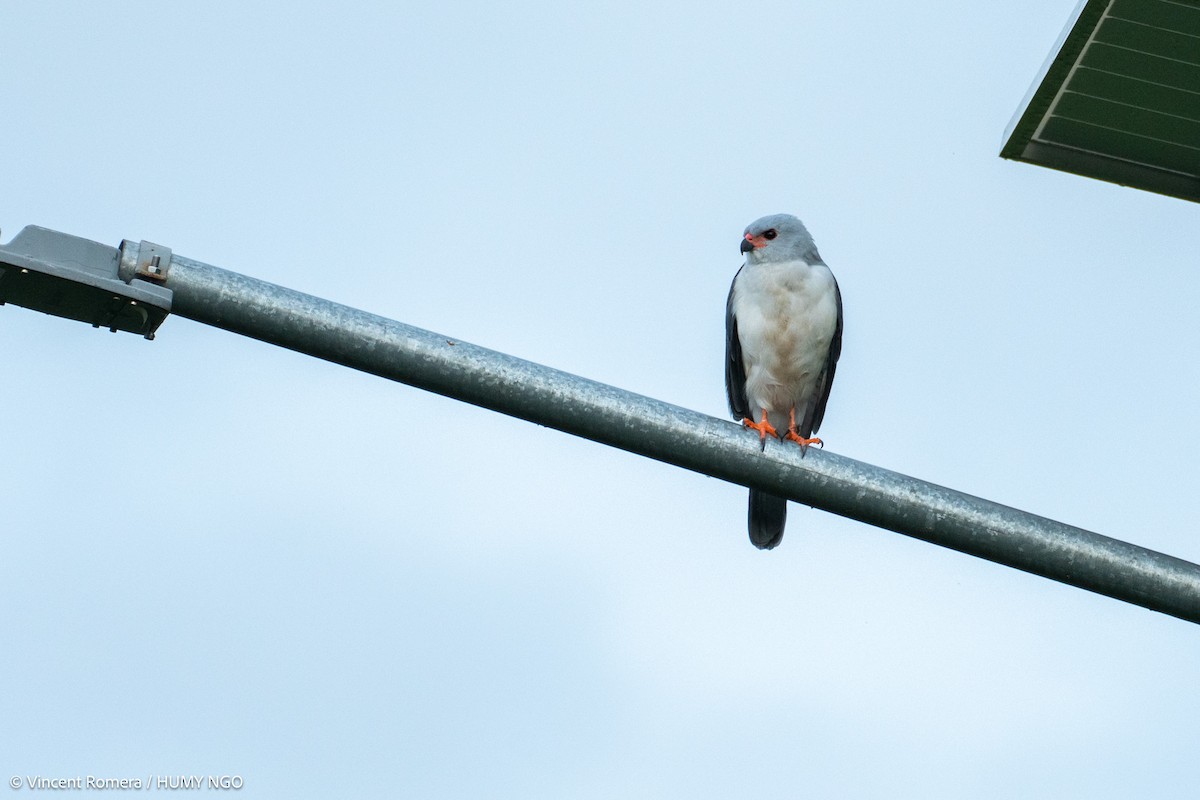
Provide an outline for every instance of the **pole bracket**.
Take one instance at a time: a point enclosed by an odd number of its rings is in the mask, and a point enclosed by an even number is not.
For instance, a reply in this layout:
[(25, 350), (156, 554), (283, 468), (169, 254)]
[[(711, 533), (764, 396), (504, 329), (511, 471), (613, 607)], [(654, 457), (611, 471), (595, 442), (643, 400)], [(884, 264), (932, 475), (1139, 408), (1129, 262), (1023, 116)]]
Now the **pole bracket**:
[(135, 279), (140, 279), (159, 284), (165, 283), (170, 269), (172, 253), (171, 248), (143, 240), (138, 243), (123, 239), (120, 248), (120, 261), (118, 271), (119, 277), (127, 283)]

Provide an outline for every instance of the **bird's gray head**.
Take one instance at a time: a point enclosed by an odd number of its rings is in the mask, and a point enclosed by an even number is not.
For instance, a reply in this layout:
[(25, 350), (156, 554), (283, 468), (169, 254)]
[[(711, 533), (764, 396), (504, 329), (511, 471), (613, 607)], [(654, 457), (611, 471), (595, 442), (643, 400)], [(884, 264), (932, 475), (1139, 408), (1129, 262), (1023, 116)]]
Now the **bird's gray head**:
[(740, 250), (746, 254), (747, 262), (753, 264), (801, 260), (809, 264), (823, 263), (811, 235), (799, 219), (789, 214), (777, 214), (759, 218), (745, 229)]

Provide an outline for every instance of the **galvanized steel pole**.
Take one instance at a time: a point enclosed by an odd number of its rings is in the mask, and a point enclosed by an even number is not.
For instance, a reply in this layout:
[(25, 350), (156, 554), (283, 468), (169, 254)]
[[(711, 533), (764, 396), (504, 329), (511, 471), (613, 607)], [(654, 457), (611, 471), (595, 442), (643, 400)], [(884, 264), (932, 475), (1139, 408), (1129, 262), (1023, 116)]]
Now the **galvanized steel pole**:
[(1200, 624), (1200, 567), (1189, 562), (824, 451), (811, 451), (801, 460), (799, 448), (771, 443), (761, 453), (758, 438), (734, 423), (669, 404), (179, 256), (172, 256), (165, 286), (173, 292), (171, 313), (524, 419), (731, 482), (763, 489), (808, 505)]

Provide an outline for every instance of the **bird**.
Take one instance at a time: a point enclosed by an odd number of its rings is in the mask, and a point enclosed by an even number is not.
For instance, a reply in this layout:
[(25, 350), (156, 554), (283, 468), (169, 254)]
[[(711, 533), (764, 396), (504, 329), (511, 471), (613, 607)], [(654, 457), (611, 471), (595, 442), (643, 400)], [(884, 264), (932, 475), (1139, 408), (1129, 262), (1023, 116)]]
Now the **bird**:
[[(813, 435), (821, 425), (842, 347), (843, 318), (841, 293), (833, 273), (820, 256), (814, 240), (800, 219), (788, 213), (762, 217), (746, 227), (739, 247), (746, 260), (733, 278), (726, 305), (726, 387), (731, 415), (747, 428), (758, 432), (763, 450), (768, 436), (797, 443), (805, 455), (809, 446), (824, 443)], [(751, 542), (760, 549), (771, 550), (781, 542), (786, 521), (786, 499), (758, 489), (749, 489), (748, 529)]]

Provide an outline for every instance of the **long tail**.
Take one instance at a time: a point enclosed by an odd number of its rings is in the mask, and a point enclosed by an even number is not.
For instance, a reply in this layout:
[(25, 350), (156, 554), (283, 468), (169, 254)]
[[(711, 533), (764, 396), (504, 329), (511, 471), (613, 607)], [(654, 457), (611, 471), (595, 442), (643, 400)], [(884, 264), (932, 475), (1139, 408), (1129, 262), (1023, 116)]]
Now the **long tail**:
[(760, 549), (772, 549), (778, 545), (782, 538), (786, 521), (786, 499), (751, 489), (749, 495), (748, 521), (749, 535), (751, 542)]

